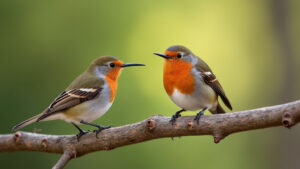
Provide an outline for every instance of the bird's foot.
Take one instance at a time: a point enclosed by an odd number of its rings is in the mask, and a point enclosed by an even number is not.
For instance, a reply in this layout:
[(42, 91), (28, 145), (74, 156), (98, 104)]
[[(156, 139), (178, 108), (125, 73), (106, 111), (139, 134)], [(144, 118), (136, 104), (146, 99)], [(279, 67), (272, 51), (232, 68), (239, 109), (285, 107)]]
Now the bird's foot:
[(169, 122), (173, 125), (175, 124), (176, 120), (178, 117), (174, 116), (176, 115), (174, 114)]
[(82, 136), (88, 133), (88, 131), (82, 130), (79, 131), (81, 132), (76, 135), (77, 139), (78, 142), (81, 137)]
[(79, 131), (79, 133), (75, 136), (77, 137), (77, 141), (79, 141), (80, 137), (88, 133), (90, 131), (86, 131), (82, 129), (74, 123), (72, 121), (72, 123)]
[(169, 122), (173, 125), (175, 124), (177, 118), (181, 116), (180, 114), (178, 115), (174, 114)]
[(181, 114), (180, 113), (186, 110), (182, 109), (178, 111), (174, 114), (169, 122), (173, 125), (175, 124), (177, 118), (181, 117)]
[(98, 134), (103, 130), (108, 129), (112, 127), (112, 125), (107, 126), (102, 126), (100, 125), (96, 126), (98, 129), (93, 131), (96, 133), (96, 137), (98, 138)]
[(202, 115), (204, 115), (204, 113), (207, 108), (206, 107), (204, 108), (196, 115), (194, 119), (197, 123), (197, 125), (199, 125), (199, 121)]
[(195, 116), (194, 120), (198, 123), (196, 124), (199, 125), (199, 122), (200, 118), (203, 114), (204, 113), (199, 113)]

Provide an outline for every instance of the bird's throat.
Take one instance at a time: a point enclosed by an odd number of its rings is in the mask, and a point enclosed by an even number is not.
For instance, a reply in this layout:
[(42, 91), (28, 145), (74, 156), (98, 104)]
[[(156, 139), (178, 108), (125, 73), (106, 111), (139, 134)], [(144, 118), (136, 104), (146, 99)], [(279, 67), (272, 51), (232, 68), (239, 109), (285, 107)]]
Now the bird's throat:
[(105, 79), (108, 83), (110, 90), (110, 102), (112, 102), (114, 100), (117, 89), (117, 81), (120, 74), (120, 72), (121, 68), (115, 68), (111, 70), (110, 70), (106, 75)]
[(165, 89), (170, 97), (173, 93), (175, 88), (184, 94), (190, 94), (194, 92), (195, 81), (193, 75), (191, 74), (192, 64), (188, 62), (182, 61), (183, 60), (167, 59), (169, 60), (165, 60), (164, 69), (164, 79), (163, 79)]

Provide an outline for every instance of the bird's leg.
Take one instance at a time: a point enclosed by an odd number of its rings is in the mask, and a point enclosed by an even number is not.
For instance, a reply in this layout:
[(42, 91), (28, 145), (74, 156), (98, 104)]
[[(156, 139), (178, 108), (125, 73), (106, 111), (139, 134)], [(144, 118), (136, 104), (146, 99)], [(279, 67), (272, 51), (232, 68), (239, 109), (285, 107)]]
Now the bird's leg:
[(82, 120), (81, 119), (80, 123), (93, 126), (98, 128), (99, 129), (93, 131), (96, 132), (96, 136), (98, 139), (98, 136), (97, 136), (99, 132), (100, 132), (105, 129), (111, 128), (112, 126), (113, 125), (106, 126), (102, 126), (97, 124), (86, 122)]
[(174, 114), (169, 122), (173, 125), (175, 124), (177, 118), (181, 116), (181, 114), (180, 113), (186, 110), (184, 109), (182, 109), (178, 111)]
[(83, 137), (83, 135), (88, 133), (89, 132), (85, 131), (78, 126), (74, 123), (72, 121), (72, 123), (79, 131), (80, 132), (76, 135), (78, 142), (80, 138), (82, 135)]
[(198, 112), (194, 119), (196, 122), (197, 120), (197, 125), (199, 125), (199, 122), (200, 118), (204, 113), (207, 108), (208, 107), (204, 107), (199, 113)]

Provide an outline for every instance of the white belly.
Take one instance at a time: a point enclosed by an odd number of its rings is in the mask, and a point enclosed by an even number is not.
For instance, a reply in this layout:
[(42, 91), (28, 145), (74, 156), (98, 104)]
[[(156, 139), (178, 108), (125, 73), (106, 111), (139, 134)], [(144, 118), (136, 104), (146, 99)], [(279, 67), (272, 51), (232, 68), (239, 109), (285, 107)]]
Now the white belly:
[(89, 101), (87, 101), (83, 103), (80, 105), (80, 109), (82, 109), (80, 115), (75, 118), (79, 120), (79, 122), (82, 120), (88, 122), (94, 121), (106, 113), (111, 106), (112, 104), (112, 102), (110, 102), (110, 89), (107, 84), (105, 84), (97, 97)]
[(81, 103), (84, 104), (88, 104), (85, 106), (86, 105), (82, 105), (86, 107), (85, 112), (81, 113), (82, 114), (78, 116), (77, 119), (82, 120), (88, 122), (89, 122), (93, 121), (97, 119), (106, 113), (111, 106), (112, 104), (112, 102), (109, 102), (109, 98), (108, 100), (104, 100), (101, 96), (99, 98), (91, 100), (92, 101), (88, 101), (85, 103)]
[(217, 100), (217, 96), (213, 89), (202, 81), (203, 80), (199, 78), (195, 81), (196, 83), (195, 91), (191, 94), (185, 94), (181, 93), (178, 89), (175, 88), (171, 96), (170, 97), (173, 102), (178, 106), (186, 110), (195, 110), (204, 109), (202, 108), (206, 107), (209, 109), (214, 109), (216, 105), (217, 107), (218, 102)]

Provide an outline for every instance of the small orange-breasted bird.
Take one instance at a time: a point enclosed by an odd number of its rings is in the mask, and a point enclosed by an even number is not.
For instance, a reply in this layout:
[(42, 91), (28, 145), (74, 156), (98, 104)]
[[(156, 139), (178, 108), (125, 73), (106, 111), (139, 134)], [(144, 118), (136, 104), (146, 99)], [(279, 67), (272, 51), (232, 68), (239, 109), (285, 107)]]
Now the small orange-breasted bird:
[(221, 86), (219, 82), (214, 74), (207, 64), (201, 59), (195, 55), (187, 48), (183, 46), (177, 45), (169, 47), (164, 54), (158, 53), (153, 54), (163, 57), (165, 61), (164, 65), (163, 80), (165, 89), (167, 93), (173, 102), (182, 109), (176, 112), (172, 117), (170, 121), (173, 125), (177, 118), (181, 116), (180, 113), (187, 110), (198, 110), (203, 109), (195, 116), (194, 120), (199, 124), (199, 120), (202, 114), (203, 115), (205, 110), (208, 109), (211, 113), (216, 114), (225, 113), (225, 112), (218, 102), (218, 96), (220, 96), (223, 101), (228, 108), (232, 111), (232, 107)]
[(96, 136), (101, 131), (111, 127), (109, 126), (102, 126), (90, 122), (95, 120), (103, 115), (111, 106), (115, 97), (117, 86), (117, 81), (122, 68), (132, 66), (144, 66), (143, 64), (131, 63), (125, 63), (112, 56), (102, 56), (95, 59), (85, 71), (80, 75), (51, 103), (49, 107), (40, 114), (30, 118), (13, 127), (14, 131), (35, 122), (53, 120), (60, 119), (71, 123), (79, 130), (79, 134), (76, 135), (78, 139), (87, 132), (78, 127), (78, 124), (84, 124), (93, 126), (99, 129), (93, 131), (96, 132)]

